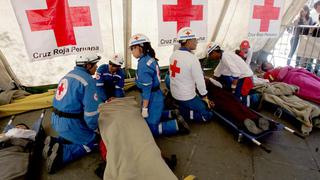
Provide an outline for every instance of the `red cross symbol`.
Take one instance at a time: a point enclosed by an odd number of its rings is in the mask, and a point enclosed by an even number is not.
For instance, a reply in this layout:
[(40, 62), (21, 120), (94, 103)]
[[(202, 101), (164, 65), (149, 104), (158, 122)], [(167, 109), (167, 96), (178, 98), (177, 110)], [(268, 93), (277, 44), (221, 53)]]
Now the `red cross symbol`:
[(254, 7), (253, 14), (253, 19), (261, 19), (260, 28), (260, 32), (268, 32), (270, 20), (277, 20), (279, 19), (280, 9), (279, 7), (275, 7), (273, 6), (274, 2), (274, 0), (265, 0), (264, 2), (264, 6), (255, 5)]
[(178, 73), (179, 75), (180, 71), (180, 69), (181, 68), (177, 67), (177, 60), (174, 60), (174, 61), (173, 65), (170, 65), (171, 77), (175, 77), (176, 73)]
[(68, 0), (46, 0), (48, 9), (31, 10), (26, 10), (27, 17), (32, 31), (53, 30), (54, 32), (58, 48), (59, 47), (69, 45), (76, 45), (76, 41), (73, 27), (88, 26), (92, 26), (91, 16), (90, 11), (90, 6), (69, 7)]
[(203, 20), (203, 5), (192, 5), (192, 0), (176, 0), (178, 1), (177, 5), (163, 5), (163, 20), (164, 22), (171, 21), (176, 21), (177, 23), (177, 33), (181, 28), (186, 27), (190, 27), (190, 21), (195, 20)]
[(58, 87), (58, 94), (60, 97), (61, 94), (64, 90), (64, 83), (60, 83), (62, 84)]

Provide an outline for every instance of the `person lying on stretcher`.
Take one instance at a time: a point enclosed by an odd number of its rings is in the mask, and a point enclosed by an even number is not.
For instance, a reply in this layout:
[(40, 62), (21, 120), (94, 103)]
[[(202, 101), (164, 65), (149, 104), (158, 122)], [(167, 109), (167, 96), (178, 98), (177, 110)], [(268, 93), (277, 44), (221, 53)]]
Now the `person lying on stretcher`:
[(228, 115), (228, 119), (232, 120), (237, 127), (242, 128), (254, 134), (259, 134), (264, 131), (268, 130), (270, 125), (268, 120), (260, 117), (255, 114), (248, 108), (241, 103), (238, 98), (237, 98), (230, 93), (222, 89), (222, 85), (217, 81), (211, 78), (206, 78), (205, 81), (208, 92), (208, 99), (215, 102), (214, 110), (221, 114)]
[[(258, 134), (269, 129), (269, 121), (256, 115), (240, 102), (241, 101), (230, 92), (223, 90), (221, 83), (211, 78), (205, 77), (205, 83), (207, 88), (208, 94), (208, 99), (216, 105), (212, 109), (220, 113), (229, 115), (230, 120), (234, 120), (233, 121), (237, 126), (237, 127), (245, 129), (253, 134)], [(172, 106), (176, 107), (177, 105), (174, 99), (171, 95), (170, 90), (170, 80), (167, 74), (165, 79), (165, 83), (168, 90), (165, 94), (165, 107)]]
[(30, 129), (26, 124), (22, 123), (19, 124), (18, 124), (13, 128), (9, 129), (7, 132), (3, 133), (0, 134), (0, 137), (1, 139), (6, 137), (7, 138), (13, 137), (14, 138), (22, 138), (29, 139), (34, 141), (35, 139), (36, 133), (35, 131)]

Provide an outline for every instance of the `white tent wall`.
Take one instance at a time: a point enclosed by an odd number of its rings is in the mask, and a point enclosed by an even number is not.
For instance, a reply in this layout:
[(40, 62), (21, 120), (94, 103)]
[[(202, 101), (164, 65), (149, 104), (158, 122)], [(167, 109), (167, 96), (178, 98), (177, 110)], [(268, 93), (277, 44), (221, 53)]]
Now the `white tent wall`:
[[(100, 63), (107, 63), (109, 56), (116, 52), (123, 53), (128, 60), (131, 68), (136, 68), (137, 61), (129, 55), (127, 44), (131, 35), (137, 33), (143, 33), (149, 37), (160, 61), (159, 62), (160, 66), (168, 65), (168, 60), (173, 50), (172, 46), (158, 47), (158, 25), (157, 0), (97, 0), (98, 6), (103, 45), (104, 45), (103, 59)], [(63, 75), (73, 68), (74, 64), (75, 56), (70, 56), (60, 57), (49, 60), (45, 60), (37, 62), (30, 62), (27, 56), (22, 37), (21, 32), (9, 0), (0, 0), (0, 47), (13, 71), (24, 86), (32, 86), (52, 84), (56, 84)], [(208, 0), (208, 41), (213, 40), (221, 44), (224, 49), (229, 50), (233, 50), (238, 47), (241, 40), (247, 39), (249, 16), (249, 12), (251, 0)], [(307, 0), (285, 0), (285, 8), (282, 12), (285, 16), (282, 25), (287, 25)], [(262, 39), (249, 39), (255, 51), (262, 49), (271, 50), (274, 40)], [(207, 43), (199, 43), (196, 53), (200, 59), (204, 56)], [(176, 0), (171, 1), (176, 3)]]

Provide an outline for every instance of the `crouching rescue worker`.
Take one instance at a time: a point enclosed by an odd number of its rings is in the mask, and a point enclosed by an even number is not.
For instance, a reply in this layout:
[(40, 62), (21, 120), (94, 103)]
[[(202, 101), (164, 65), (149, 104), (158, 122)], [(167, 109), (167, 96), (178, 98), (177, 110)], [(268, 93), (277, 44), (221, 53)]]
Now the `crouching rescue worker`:
[[(197, 121), (207, 121), (212, 119), (213, 114), (210, 109), (214, 106), (213, 102), (208, 100), (207, 96), (207, 92), (202, 69), (200, 63), (198, 59), (191, 51), (196, 49), (197, 45), (197, 40), (195, 35), (189, 27), (185, 27), (180, 29), (178, 33), (178, 40), (181, 45), (180, 49), (174, 51), (170, 58), (170, 66), (169, 70), (170, 74), (170, 88), (172, 95), (178, 102), (179, 106), (179, 110), (182, 116), (186, 119)], [(197, 95), (196, 90), (198, 90), (200, 97)]]
[(214, 71), (214, 76), (218, 78), (220, 82), (224, 85), (224, 88), (230, 92), (232, 92), (235, 96), (241, 100), (242, 104), (247, 105), (247, 96), (252, 88), (253, 84), (252, 79), (253, 73), (249, 66), (236, 54), (233, 52), (224, 52), (217, 43), (210, 42), (207, 48), (207, 53), (210, 59), (215, 60), (220, 60), (219, 64)]
[(164, 100), (162, 92), (160, 88), (160, 72), (158, 63), (155, 57), (155, 51), (151, 46), (149, 38), (141, 34), (137, 34), (131, 37), (129, 44), (130, 49), (133, 56), (138, 59), (137, 71), (136, 76), (136, 86), (140, 89), (142, 100), (142, 117), (144, 117), (151, 131), (154, 136), (165, 135), (172, 135), (178, 133), (189, 133), (189, 128), (183, 117), (179, 115), (173, 111), (164, 111)]
[(62, 166), (89, 153), (94, 149), (98, 147), (96, 133), (98, 126), (98, 115), (99, 117), (98, 108), (98, 97), (96, 93), (96, 81), (92, 78), (97, 68), (97, 62), (102, 58), (94, 54), (80, 55), (76, 60), (76, 67), (61, 79), (53, 100), (53, 112), (51, 118), (51, 124), (53, 128), (59, 135), (57, 138), (48, 136), (45, 141), (45, 146), (43, 150), (43, 155), (47, 162), (47, 169), (49, 173), (52, 173)]
[(98, 95), (101, 101), (103, 102), (110, 101), (112, 98), (117, 97), (124, 97), (124, 78), (125, 78), (123, 70), (121, 68), (124, 62), (123, 58), (118, 54), (114, 54), (109, 62), (109, 64), (104, 64), (99, 67), (97, 71), (96, 77), (97, 83), (96, 83)]

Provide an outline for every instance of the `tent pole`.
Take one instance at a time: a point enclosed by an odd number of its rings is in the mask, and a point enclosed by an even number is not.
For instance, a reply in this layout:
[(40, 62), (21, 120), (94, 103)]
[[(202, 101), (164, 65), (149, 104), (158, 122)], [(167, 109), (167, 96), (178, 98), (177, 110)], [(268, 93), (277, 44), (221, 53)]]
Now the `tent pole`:
[(230, 3), (230, 0), (228, 0), (224, 1), (224, 3), (223, 8), (219, 17), (217, 25), (214, 27), (216, 27), (213, 34), (211, 38), (211, 42), (212, 41), (214, 42), (217, 37), (218, 34), (220, 30), (221, 25), (226, 14)]
[(13, 79), (15, 83), (20, 90), (22, 86), (22, 84), (21, 83), (11, 68), (6, 58), (2, 52), (0, 48), (0, 60), (4, 65), (7, 72), (12, 79), (12, 81)]
[(131, 37), (132, 31), (132, 25), (131, 27), (132, 19), (132, 0), (123, 0), (123, 15), (124, 39), (124, 46), (125, 62), (125, 66), (127, 73), (129, 76), (130, 79), (130, 73), (128, 73), (130, 68), (132, 67), (131, 60), (131, 52), (129, 51), (128, 44)]
[(112, 37), (113, 49), (113, 53), (115, 53), (115, 42), (114, 38), (115, 34), (114, 36), (114, 31), (113, 16), (113, 12), (112, 8), (113, 10), (112, 4), (112, 0), (109, 0), (110, 6), (110, 11), (111, 21)]

